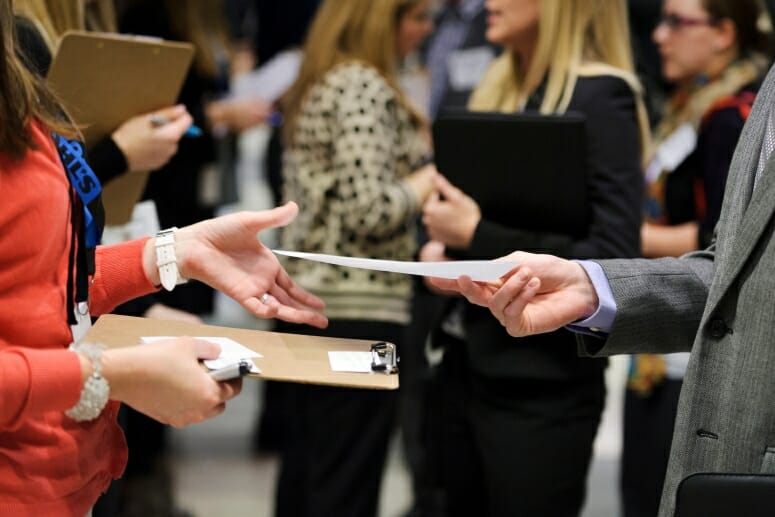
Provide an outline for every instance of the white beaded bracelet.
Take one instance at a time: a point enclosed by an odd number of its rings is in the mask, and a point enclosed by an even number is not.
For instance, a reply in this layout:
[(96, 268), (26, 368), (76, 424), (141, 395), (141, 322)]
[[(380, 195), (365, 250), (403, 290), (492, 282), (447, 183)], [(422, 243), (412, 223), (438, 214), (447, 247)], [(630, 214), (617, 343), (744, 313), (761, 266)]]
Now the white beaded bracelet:
[(75, 421), (89, 421), (98, 417), (108, 402), (110, 390), (109, 382), (102, 375), (101, 355), (105, 346), (86, 343), (72, 345), (72, 350), (89, 358), (92, 364), (93, 372), (84, 383), (80, 398), (77, 404), (64, 413)]

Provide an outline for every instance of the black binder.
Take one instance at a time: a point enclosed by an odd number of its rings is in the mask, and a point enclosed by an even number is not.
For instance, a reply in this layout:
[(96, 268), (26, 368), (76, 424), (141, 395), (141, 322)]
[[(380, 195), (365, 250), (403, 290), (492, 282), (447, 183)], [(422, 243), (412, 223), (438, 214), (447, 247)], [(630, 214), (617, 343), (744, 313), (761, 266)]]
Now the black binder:
[(775, 475), (714, 473), (699, 473), (688, 476), (680, 482), (677, 493), (675, 517), (770, 517), (775, 515)]
[(586, 236), (590, 220), (590, 210), (587, 191), (588, 147), (585, 118), (583, 114), (571, 112), (561, 115), (544, 115), (536, 113), (511, 114), (461, 111), (445, 111), (440, 114), (433, 126), (435, 163), (440, 173), (478, 202), (484, 218), (509, 226), (527, 230), (566, 234), (576, 238)]

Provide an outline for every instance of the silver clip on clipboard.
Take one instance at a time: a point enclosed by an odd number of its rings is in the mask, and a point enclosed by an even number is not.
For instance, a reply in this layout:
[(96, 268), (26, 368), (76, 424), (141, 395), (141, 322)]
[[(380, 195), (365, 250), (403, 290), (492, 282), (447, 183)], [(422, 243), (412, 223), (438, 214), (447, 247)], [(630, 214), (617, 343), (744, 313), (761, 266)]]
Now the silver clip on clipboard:
[(378, 342), (371, 345), (371, 352), (372, 356), (371, 371), (386, 374), (393, 374), (398, 372), (398, 364), (399, 359), (396, 352), (395, 345), (391, 343), (383, 342)]

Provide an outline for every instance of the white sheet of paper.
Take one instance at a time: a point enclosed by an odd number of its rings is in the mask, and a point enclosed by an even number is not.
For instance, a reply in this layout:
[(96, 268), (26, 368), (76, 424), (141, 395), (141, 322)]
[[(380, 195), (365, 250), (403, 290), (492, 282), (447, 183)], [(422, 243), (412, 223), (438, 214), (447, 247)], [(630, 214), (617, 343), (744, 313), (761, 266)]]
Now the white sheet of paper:
[(270, 102), (276, 101), (296, 79), (301, 63), (301, 51), (294, 50), (282, 51), (258, 69), (239, 76), (235, 80), (230, 97), (257, 97)]
[(475, 281), (495, 281), (518, 265), (514, 262), (479, 261), (419, 262), (356, 258), (322, 254), (276, 250), (272, 250), (275, 254), (348, 267), (433, 277), (456, 279), (465, 274)]
[[(218, 358), (203, 361), (206, 366), (210, 369), (219, 369), (230, 365), (242, 359), (259, 358), (264, 357), (259, 353), (254, 351), (227, 337), (202, 336), (194, 338), (216, 343), (221, 346), (221, 353)], [(174, 339), (176, 336), (150, 336), (141, 338), (142, 343), (150, 343), (161, 340)], [(261, 372), (254, 364), (251, 369), (252, 374)]]
[(341, 372), (367, 373), (371, 373), (372, 356), (372, 352), (346, 351), (328, 351), (329, 360), (332, 371)]

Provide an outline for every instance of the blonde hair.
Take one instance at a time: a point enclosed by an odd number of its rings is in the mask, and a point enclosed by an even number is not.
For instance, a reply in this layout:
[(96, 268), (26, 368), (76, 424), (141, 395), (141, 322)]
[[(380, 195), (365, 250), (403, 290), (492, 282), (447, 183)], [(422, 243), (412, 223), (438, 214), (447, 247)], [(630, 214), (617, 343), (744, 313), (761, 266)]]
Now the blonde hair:
[(307, 91), (331, 69), (341, 63), (353, 61), (362, 62), (376, 69), (393, 89), (400, 104), (409, 111), (413, 124), (423, 124), (423, 117), (407, 99), (397, 81), (396, 31), (401, 17), (413, 8), (420, 4), (421, 0), (325, 0), (319, 9), (309, 31), (304, 48), (304, 56), (298, 77), (281, 101), (286, 121), (283, 133), (287, 141), (291, 139), (296, 119)]
[(516, 52), (506, 51), (490, 68), (472, 95), (469, 104), (470, 109), (480, 111), (516, 111), (522, 109), (528, 98), (545, 79), (546, 88), (540, 108), (541, 113), (564, 113), (570, 103), (578, 78), (584, 76), (612, 75), (625, 80), (635, 93), (638, 123), (640, 128), (642, 156), (647, 156), (650, 145), (648, 120), (642, 98), (642, 89), (635, 75), (630, 43), (625, 0), (538, 0), (540, 13), (537, 45), (528, 68), (524, 69)]
[(115, 32), (117, 28), (115, 13), (112, 0), (97, 0), (86, 6), (84, 0), (14, 0), (14, 14), (27, 18), (33, 23), (48, 47), (50, 51), (54, 52), (65, 32), (72, 30), (94, 30), (108, 32)]

